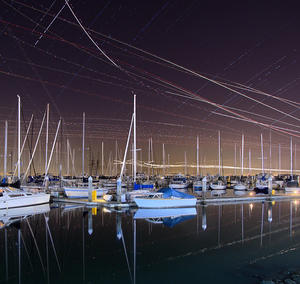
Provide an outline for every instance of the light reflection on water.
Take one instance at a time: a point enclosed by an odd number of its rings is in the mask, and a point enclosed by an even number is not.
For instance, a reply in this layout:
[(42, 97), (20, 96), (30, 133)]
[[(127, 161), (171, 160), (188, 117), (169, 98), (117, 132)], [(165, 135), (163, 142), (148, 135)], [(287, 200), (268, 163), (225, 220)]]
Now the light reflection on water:
[(0, 238), (1, 253), (0, 260), (0, 283), (154, 283), (177, 283), (190, 282), (213, 283), (260, 283), (259, 279), (290, 268), (297, 267), (300, 246), (299, 225), (299, 203), (295, 201), (199, 206), (195, 209), (148, 211), (150, 210), (134, 210), (122, 212), (111, 212), (107, 209), (94, 209), (73, 205), (53, 204), (51, 211), (48, 204), (33, 208), (19, 209), (0, 212), (1, 223)]

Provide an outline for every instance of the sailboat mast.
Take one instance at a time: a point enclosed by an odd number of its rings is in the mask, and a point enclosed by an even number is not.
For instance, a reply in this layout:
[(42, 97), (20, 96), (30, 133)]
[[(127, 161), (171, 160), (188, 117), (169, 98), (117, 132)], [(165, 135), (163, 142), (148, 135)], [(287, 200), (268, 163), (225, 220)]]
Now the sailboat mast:
[(221, 174), (221, 146), (220, 135), (220, 131), (218, 131), (218, 155), (219, 165), (219, 169), (218, 173), (220, 177)]
[(187, 175), (187, 160), (186, 151), (184, 152), (185, 166), (185, 175)]
[(151, 141), (149, 137), (149, 140), (148, 145), (149, 143), (148, 148), (148, 165), (149, 163), (148, 168), (148, 179), (150, 175), (150, 163), (151, 155), (150, 157), (151, 145)]
[(102, 147), (101, 152), (101, 174), (104, 175), (104, 143), (102, 140), (102, 144), (101, 147), (102, 145), (101, 149)]
[(241, 174), (243, 177), (244, 163), (244, 134), (242, 134), (242, 142), (241, 157), (242, 155), (241, 160), (242, 160), (241, 165)]
[(67, 139), (67, 176), (71, 175), (70, 174), (69, 170), (70, 162), (69, 156), (70, 154), (70, 150), (69, 139)]
[(21, 100), (19, 95), (17, 95), (18, 99), (18, 161), (17, 165), (18, 167), (18, 178), (20, 181), (20, 162), (21, 154), (20, 150), (21, 144), (21, 127), (20, 123), (21, 117), (20, 119), (21, 109)]
[(5, 179), (7, 176), (7, 141), (8, 127), (8, 123), (6, 119), (5, 124), (5, 139), (4, 143), (5, 141), (4, 146), (4, 174), (3, 172)]
[(291, 136), (290, 143), (290, 166), (291, 174), (291, 178), (293, 178), (293, 151), (292, 142), (292, 138)]
[(251, 173), (251, 150), (249, 147), (249, 176)]
[(279, 175), (281, 171), (281, 146), (279, 143), (278, 154), (278, 163)]
[(134, 125), (133, 125), (134, 127), (133, 131), (134, 136), (133, 147), (134, 148), (133, 151), (133, 174), (134, 182), (136, 182), (136, 169), (137, 171), (136, 165), (136, 161), (137, 163), (136, 158), (136, 95), (134, 95)]
[(46, 137), (45, 154), (45, 176), (47, 175), (47, 171), (48, 157), (48, 145), (49, 135), (48, 137), (49, 133), (49, 104), (47, 104), (47, 108), (46, 121)]
[(165, 176), (165, 147), (164, 142), (162, 146), (163, 146), (163, 176)]
[(234, 155), (234, 172), (236, 177), (236, 159), (237, 155), (236, 154), (236, 150), (237, 146), (235, 142)]
[(196, 153), (197, 157), (196, 155), (197, 164), (196, 173), (198, 177), (199, 175), (199, 136), (197, 136), (197, 155)]
[(261, 163), (262, 167), (262, 172), (264, 175), (264, 159), (263, 144), (263, 136), (261, 132), (261, 138), (260, 136), (261, 140), (260, 138), (261, 142), (261, 157), (262, 165)]
[(83, 112), (83, 125), (82, 132), (83, 130), (82, 141), (82, 177), (84, 177), (84, 168), (85, 152), (85, 112)]

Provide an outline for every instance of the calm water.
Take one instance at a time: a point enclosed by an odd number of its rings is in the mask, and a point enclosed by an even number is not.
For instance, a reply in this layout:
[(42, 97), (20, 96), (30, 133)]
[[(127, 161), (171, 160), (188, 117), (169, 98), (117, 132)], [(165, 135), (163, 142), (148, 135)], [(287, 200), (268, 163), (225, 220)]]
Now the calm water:
[[(197, 207), (196, 215), (173, 218), (151, 218), (134, 220), (135, 211), (119, 212), (109, 212), (66, 205), (51, 209), (47, 204), (35, 209), (39, 214), (18, 221), (18, 215), (32, 214), (31, 209), (10, 211), (6, 216), (1, 212), (2, 228), (0, 232), (0, 283), (154, 283), (216, 283), (260, 283), (259, 277), (265, 278), (283, 270), (299, 266), (300, 249), (300, 209), (297, 201), (244, 204)], [(138, 216), (149, 214), (149, 211), (138, 211)], [(205, 229), (205, 215), (207, 227)], [(180, 212), (186, 214), (190, 212)]]

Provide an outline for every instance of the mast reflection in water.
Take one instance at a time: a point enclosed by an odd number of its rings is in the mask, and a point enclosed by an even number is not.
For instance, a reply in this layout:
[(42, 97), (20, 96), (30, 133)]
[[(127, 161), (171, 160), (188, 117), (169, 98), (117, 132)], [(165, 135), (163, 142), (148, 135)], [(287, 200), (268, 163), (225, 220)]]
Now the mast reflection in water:
[(147, 209), (120, 211), (116, 212), (100, 208), (85, 208), (81, 206), (56, 204), (50, 211), (49, 205), (5, 210), (0, 212), (1, 255), (0, 260), (1, 267), (0, 282), (6, 283), (154, 283), (181, 283), (190, 279), (203, 283), (259, 283), (260, 279), (270, 277), (279, 271), (296, 268), (300, 254), (300, 238), (298, 201), (287, 201), (283, 202), (249, 203), (229, 205), (209, 205), (192, 208), (151, 210)]

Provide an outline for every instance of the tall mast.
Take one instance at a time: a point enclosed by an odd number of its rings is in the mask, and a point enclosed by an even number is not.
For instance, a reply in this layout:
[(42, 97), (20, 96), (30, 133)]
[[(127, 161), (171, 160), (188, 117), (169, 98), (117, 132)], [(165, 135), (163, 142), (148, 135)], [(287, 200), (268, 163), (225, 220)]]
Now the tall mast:
[(237, 155), (236, 154), (236, 150), (237, 146), (235, 142), (234, 155), (234, 172), (236, 177), (236, 159)]
[(293, 151), (292, 142), (292, 138), (291, 136), (290, 143), (290, 166), (291, 174), (291, 178), (293, 178)]
[(197, 136), (197, 152), (196, 156), (197, 164), (196, 173), (198, 177), (199, 175), (199, 136)]
[(244, 163), (244, 134), (242, 134), (242, 142), (241, 157), (241, 174), (243, 177)]
[(149, 137), (149, 140), (148, 145), (149, 143), (148, 148), (148, 165), (149, 163), (148, 168), (148, 179), (150, 175), (150, 163), (151, 157), (150, 152), (151, 154), (150, 150), (151, 152), (151, 141)]
[(163, 154), (162, 152), (163, 156), (163, 177), (165, 174), (165, 145), (163, 142)]
[(249, 162), (248, 160), (249, 164), (249, 175), (251, 175), (251, 148), (249, 148)]
[[(154, 161), (153, 150), (153, 140), (151, 136), (151, 165)], [(152, 175), (154, 175), (154, 170), (152, 165)]]
[(281, 146), (279, 143), (278, 154), (278, 163), (279, 175), (281, 171)]
[(5, 138), (4, 143), (5, 141), (4, 146), (4, 176), (6, 179), (7, 175), (7, 141), (8, 127), (8, 123), (6, 119), (5, 124)]
[(69, 156), (70, 154), (70, 150), (69, 139), (67, 139), (67, 176), (71, 175), (70, 174), (69, 170), (70, 162)]
[(45, 176), (47, 175), (47, 171), (48, 157), (48, 145), (49, 135), (48, 137), (49, 133), (49, 104), (47, 104), (47, 108), (46, 121), (46, 137), (45, 154)]
[(262, 170), (263, 175), (264, 173), (264, 158), (263, 143), (263, 136), (261, 132), (261, 138), (260, 136), (261, 140), (260, 138), (261, 142), (261, 157), (262, 165), (261, 163)]
[(115, 165), (116, 177), (118, 173), (118, 164), (117, 163), (118, 155), (117, 151), (118, 153), (118, 148), (117, 139), (115, 142)]
[(134, 127), (133, 132), (134, 134), (133, 149), (134, 147), (133, 152), (133, 174), (134, 182), (136, 182), (136, 169), (137, 171), (136, 166), (136, 95), (134, 95)]
[(18, 168), (18, 178), (20, 181), (20, 161), (21, 155), (20, 151), (21, 143), (21, 126), (20, 122), (21, 118), (20, 119), (21, 111), (21, 100), (19, 95), (17, 95), (18, 99), (18, 160), (17, 164)]
[(84, 168), (85, 152), (85, 112), (83, 112), (83, 125), (82, 132), (83, 130), (82, 141), (82, 177), (84, 177)]
[(101, 149), (102, 147), (101, 152), (102, 150), (101, 155), (101, 172), (103, 176), (104, 174), (104, 143), (102, 140), (102, 145)]
[(187, 161), (186, 150), (184, 153), (185, 167), (185, 175), (187, 175)]
[(272, 153), (271, 142), (271, 130), (270, 128), (269, 143), (269, 174), (271, 174), (271, 167), (272, 159), (271, 161), (272, 157)]
[(218, 155), (219, 165), (219, 169), (218, 173), (220, 177), (221, 174), (221, 146), (220, 135), (220, 131), (218, 131)]

